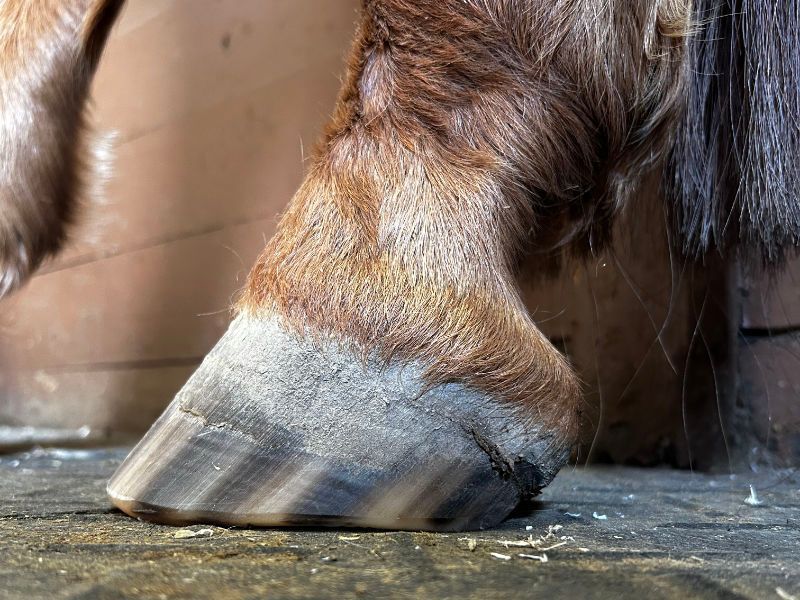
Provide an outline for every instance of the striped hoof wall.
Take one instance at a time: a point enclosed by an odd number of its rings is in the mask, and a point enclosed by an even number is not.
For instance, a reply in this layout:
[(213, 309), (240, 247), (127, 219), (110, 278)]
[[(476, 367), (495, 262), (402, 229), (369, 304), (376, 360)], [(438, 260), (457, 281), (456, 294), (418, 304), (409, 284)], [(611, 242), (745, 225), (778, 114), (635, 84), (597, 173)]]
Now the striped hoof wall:
[(392, 529), (457, 530), (488, 528), (502, 521), (521, 501), (535, 495), (550, 482), (569, 455), (560, 437), (524, 422), (515, 410), (481, 393), (454, 383), (425, 389), (419, 366), (368, 362), (333, 341), (311, 343), (288, 332), (276, 320), (239, 316), (196, 372), (110, 480), (107, 491), (114, 505), (133, 517), (169, 524), (210, 523), (240, 526), (348, 526)]

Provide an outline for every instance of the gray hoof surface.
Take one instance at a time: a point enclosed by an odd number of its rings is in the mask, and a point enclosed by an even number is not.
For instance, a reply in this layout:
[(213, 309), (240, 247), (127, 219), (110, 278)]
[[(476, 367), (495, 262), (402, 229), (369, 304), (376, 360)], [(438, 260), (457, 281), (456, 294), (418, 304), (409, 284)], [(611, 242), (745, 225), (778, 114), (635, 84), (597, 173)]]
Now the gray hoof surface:
[(242, 526), (322, 525), (404, 529), (455, 530), (491, 527), (506, 517), (519, 503), (549, 483), (569, 454), (556, 436), (526, 425), (512, 408), (456, 383), (425, 390), (419, 365), (366, 362), (334, 341), (310, 342), (287, 332), (276, 320), (239, 316), (182, 390), (112, 477), (107, 490), (113, 503), (131, 516), (174, 524), (205, 522)]

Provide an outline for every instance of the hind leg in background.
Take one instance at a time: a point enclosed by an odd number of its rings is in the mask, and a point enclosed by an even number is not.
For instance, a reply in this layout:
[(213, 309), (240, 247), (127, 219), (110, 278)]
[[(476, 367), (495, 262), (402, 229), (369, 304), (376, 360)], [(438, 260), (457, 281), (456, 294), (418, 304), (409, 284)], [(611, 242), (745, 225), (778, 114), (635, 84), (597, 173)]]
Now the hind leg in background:
[[(582, 11), (577, 2), (492, 2), (376, 0), (365, 2), (347, 77), (333, 119), (306, 178), (251, 275), (235, 321), (177, 397), (112, 478), (108, 488), (112, 502), (133, 516), (171, 523), (202, 521), (241, 525), (323, 524), (395, 528), (460, 529), (492, 526), (550, 482), (567, 459), (576, 434), (579, 385), (569, 365), (536, 327), (519, 299), (516, 278), (520, 264), (531, 249), (553, 243), (600, 244), (627, 184), (657, 156), (677, 77), (675, 56), (681, 47), (668, 30), (686, 16), (657, 2)], [(612, 50), (628, 61), (616, 72), (594, 62)], [(615, 36), (613, 46), (599, 27), (628, 31), (628, 38)]]
[(5, 0), (0, 6), (0, 297), (18, 287), (44, 259), (57, 251), (65, 240), (68, 227), (74, 216), (84, 180), (96, 179), (90, 171), (95, 165), (92, 138), (84, 122), (89, 86), (109, 29), (120, 9), (123, 0)]

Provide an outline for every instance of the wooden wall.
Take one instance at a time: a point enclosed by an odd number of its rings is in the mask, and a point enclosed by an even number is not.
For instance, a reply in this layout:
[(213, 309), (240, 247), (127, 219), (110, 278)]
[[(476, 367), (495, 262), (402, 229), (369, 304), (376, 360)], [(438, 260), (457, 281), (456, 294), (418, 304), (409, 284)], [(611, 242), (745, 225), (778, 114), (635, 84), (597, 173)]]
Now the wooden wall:
[(732, 441), (741, 455), (737, 458), (751, 464), (767, 464), (771, 466), (795, 467), (800, 459), (800, 257), (789, 261), (786, 271), (777, 274), (741, 269), (734, 287), (741, 298), (741, 312), (738, 316), (737, 355), (736, 369), (738, 376), (734, 410), (726, 423), (735, 437)]
[(302, 179), (304, 147), (309, 149), (332, 108), (356, 16), (356, 0), (130, 0), (111, 38), (94, 87), (95, 116), (100, 130), (116, 130), (116, 166), (103, 203), (88, 203), (81, 224), (70, 247), (0, 308), (0, 422), (105, 427), (139, 432), (151, 422), (221, 334), (229, 319), (228, 308), (265, 240), (272, 235), (277, 215)]
[[(686, 434), (684, 405), (694, 402), (695, 398), (684, 398), (683, 386), (686, 355), (693, 319), (688, 301), (691, 269), (677, 257), (670, 257), (662, 210), (662, 202), (654, 182), (649, 182), (617, 224), (615, 248), (585, 262), (565, 265), (563, 274), (554, 281), (523, 283), (526, 303), (540, 327), (571, 359), (584, 383), (585, 391), (583, 437), (578, 459), (606, 462), (641, 464), (667, 463), (686, 466), (694, 436)], [(690, 427), (704, 427), (702, 423), (689, 423)]]
[[(228, 307), (302, 176), (304, 148), (310, 148), (333, 104), (356, 15), (357, 0), (131, 0), (113, 33), (94, 88), (95, 113), (101, 129), (117, 130), (115, 170), (103, 203), (89, 203), (70, 248), (42, 270), (24, 290), (0, 306), (0, 423), (78, 426), (140, 433), (156, 416), (223, 332), (229, 318)], [(593, 428), (601, 427), (594, 457), (621, 462), (685, 461), (680, 375), (689, 327), (684, 293), (671, 272), (661, 213), (636, 209), (627, 223), (618, 262), (609, 256), (571, 267), (554, 283), (529, 282), (525, 291), (528, 304), (545, 331), (570, 354), (586, 382), (587, 453)], [(651, 190), (637, 204), (659, 207)], [(658, 342), (656, 336), (667, 316), (669, 323)]]

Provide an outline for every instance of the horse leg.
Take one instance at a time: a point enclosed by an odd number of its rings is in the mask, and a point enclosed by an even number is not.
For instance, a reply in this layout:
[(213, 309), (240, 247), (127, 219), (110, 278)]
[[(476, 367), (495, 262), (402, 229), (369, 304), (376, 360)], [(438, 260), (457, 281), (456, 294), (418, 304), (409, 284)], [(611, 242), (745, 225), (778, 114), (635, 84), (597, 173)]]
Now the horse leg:
[[(579, 383), (567, 362), (539, 331), (518, 297), (518, 268), (531, 248), (562, 239), (598, 239), (600, 220), (644, 164), (655, 156), (666, 118), (668, 101), (647, 93), (651, 85), (666, 98), (679, 79), (673, 70), (672, 13), (656, 2), (581, 8), (582, 2), (495, 2), (378, 0), (366, 1), (344, 86), (335, 114), (307, 176), (254, 269), (231, 328), (109, 482), (111, 501), (133, 516), (169, 523), (204, 521), (243, 525), (331, 524), (390, 528), (459, 529), (491, 526), (549, 483), (567, 459), (577, 431)], [(624, 63), (607, 70), (608, 50)], [(599, 27), (629, 34), (610, 38)]]
[(2, 154), (0, 165), (0, 297), (19, 286), (44, 258), (56, 252), (64, 241), (84, 181), (92, 178), (87, 171), (92, 165), (92, 138), (85, 125), (85, 110), (90, 82), (110, 28), (122, 4), (122, 0), (44, 0), (33, 3), (28, 0), (7, 0), (0, 3), (0, 147)]

